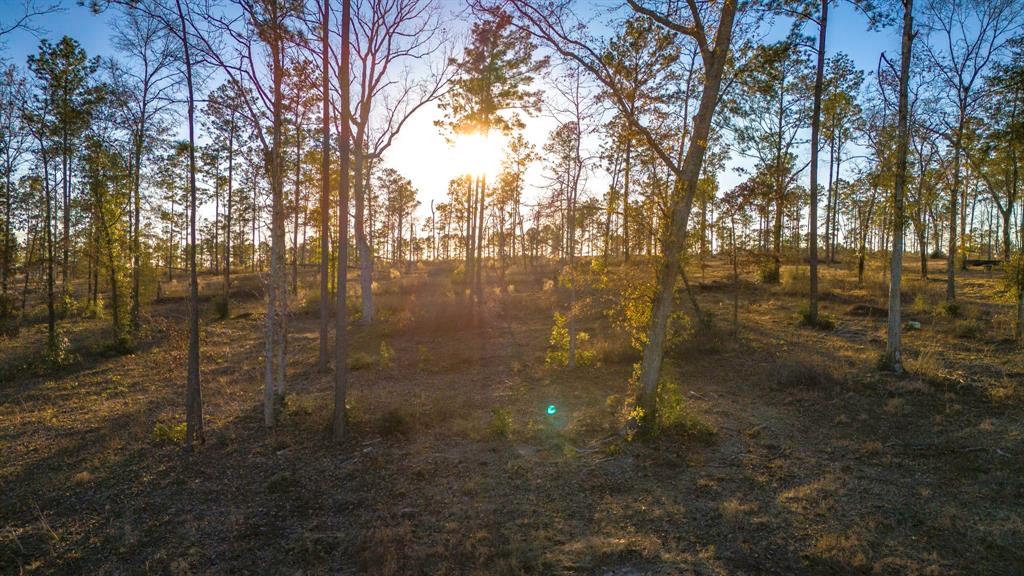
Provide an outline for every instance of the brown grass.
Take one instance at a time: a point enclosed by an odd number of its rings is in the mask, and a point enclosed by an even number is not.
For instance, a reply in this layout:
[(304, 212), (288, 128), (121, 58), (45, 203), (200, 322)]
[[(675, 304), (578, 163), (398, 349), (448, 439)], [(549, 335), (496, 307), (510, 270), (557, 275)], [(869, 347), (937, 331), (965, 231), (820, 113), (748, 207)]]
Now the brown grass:
[[(56, 373), (31, 362), (43, 345), (45, 326), (34, 322), (0, 344), (0, 573), (677, 574), (974, 574), (1020, 574), (1024, 569), (1019, 499), (1024, 473), (1022, 359), (998, 320), (1011, 313), (994, 280), (977, 271), (964, 276), (959, 315), (935, 314), (942, 297), (930, 284), (909, 287), (903, 301), (923, 329), (905, 333), (907, 377), (876, 372), (874, 362), (884, 345), (884, 317), (844, 313), (856, 305), (885, 307), (880, 268), (873, 263), (862, 286), (847, 268), (823, 266), (823, 312), (838, 320), (833, 331), (807, 330), (793, 321), (805, 300), (800, 277), (784, 275), (780, 286), (758, 286), (752, 269), (744, 279), (738, 333), (732, 335), (730, 285), (726, 263), (712, 259), (698, 294), (702, 308), (715, 314), (714, 332), (691, 331), (681, 338), (666, 364), (681, 411), (715, 431), (711, 442), (675, 433), (644, 442), (624, 442), (619, 434), (637, 352), (601, 311), (617, 297), (613, 290), (590, 290), (581, 328), (590, 333), (597, 365), (571, 370), (544, 367), (553, 310), (565, 310), (564, 293), (543, 286), (557, 274), (557, 266), (487, 271), (488, 293), (479, 309), (464, 305), (452, 264), (381, 273), (376, 280), (380, 319), (374, 326), (352, 325), (352, 359), (370, 359), (350, 377), (350, 441), (337, 445), (328, 439), (333, 378), (318, 373), (315, 277), (305, 276), (289, 327), (289, 388), (277, 430), (263, 429), (261, 403), (262, 305), (255, 277), (239, 276), (229, 318), (213, 322), (209, 301), (204, 301), (202, 374), (208, 442), (192, 453), (183, 453), (175, 429), (183, 420), (185, 310), (172, 285), (164, 303), (147, 305), (146, 330), (135, 353), (105, 357), (92, 352), (110, 337), (105, 320), (75, 317), (61, 323), (80, 361)], [(391, 353), (390, 366), (378, 361), (384, 342)]]

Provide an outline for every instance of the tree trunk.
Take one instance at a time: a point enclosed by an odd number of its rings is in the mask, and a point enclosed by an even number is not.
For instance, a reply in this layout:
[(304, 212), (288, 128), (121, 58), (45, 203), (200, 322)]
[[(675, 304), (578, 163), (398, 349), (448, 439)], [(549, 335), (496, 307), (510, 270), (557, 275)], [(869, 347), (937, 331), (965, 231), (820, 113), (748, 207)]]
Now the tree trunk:
[(910, 63), (913, 37), (912, 0), (903, 0), (904, 10), (901, 50), (901, 66), (899, 90), (897, 146), (897, 166), (894, 185), (893, 212), (893, 247), (891, 256), (886, 357), (886, 364), (893, 371), (900, 374), (903, 370), (901, 340), (901, 291), (902, 259), (904, 248), (904, 192), (906, 181), (909, 132), (908, 123), (908, 96), (910, 76)]
[(809, 323), (813, 325), (817, 323), (818, 317), (818, 188), (817, 184), (818, 174), (818, 160), (820, 129), (821, 103), (823, 82), (828, 11), (829, 0), (821, 0), (816, 71), (815, 77), (811, 126), (810, 175), (810, 203), (808, 236), (809, 234), (809, 250), (810, 286), (808, 318)]
[(329, 368), (329, 309), (330, 239), (330, 194), (329, 190), (330, 182), (330, 65), (329, 28), (330, 0), (323, 0), (321, 51), (322, 81), (321, 172), (320, 219), (320, 307), (319, 330), (320, 334), (319, 349), (319, 371), (326, 374)]
[(186, 447), (190, 450), (194, 442), (202, 444), (205, 440), (202, 412), (202, 399), (200, 381), (198, 286), (196, 259), (196, 208), (197, 196), (195, 175), (196, 169), (194, 123), (194, 99), (191, 56), (185, 17), (180, 0), (175, 0), (181, 27), (181, 38), (183, 49), (187, 90), (187, 97), (189, 144), (189, 230), (191, 246), (189, 253), (189, 326), (188, 371), (186, 398)]
[(655, 297), (642, 358), (637, 405), (643, 412), (641, 424), (652, 430), (657, 421), (657, 390), (663, 357), (667, 322), (673, 306), (675, 280), (679, 273), (680, 257), (685, 246), (688, 220), (707, 145), (713, 115), (720, 91), (723, 70), (731, 44), (733, 24), (737, 6), (735, 2), (727, 1), (722, 4), (720, 23), (716, 34), (715, 47), (706, 58), (706, 73), (703, 90), (688, 149), (676, 181), (684, 193), (677, 195), (671, 212), (667, 242), (658, 272)]
[(348, 381), (347, 350), (348, 346), (346, 297), (348, 249), (348, 219), (350, 154), (351, 140), (350, 136), (349, 85), (350, 27), (351, 27), (350, 0), (343, 0), (341, 50), (341, 64), (339, 74), (339, 84), (341, 92), (341, 125), (340, 160), (341, 168), (339, 181), (338, 230), (337, 298), (335, 320), (336, 327), (334, 408), (332, 422), (332, 432), (335, 440), (342, 440), (346, 434), (346, 401)]

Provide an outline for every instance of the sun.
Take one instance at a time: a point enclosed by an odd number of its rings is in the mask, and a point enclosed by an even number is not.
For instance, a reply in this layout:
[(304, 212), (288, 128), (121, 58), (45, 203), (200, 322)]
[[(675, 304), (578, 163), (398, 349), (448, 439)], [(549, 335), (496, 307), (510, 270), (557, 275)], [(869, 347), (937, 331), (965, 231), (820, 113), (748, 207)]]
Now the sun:
[(452, 150), (456, 170), (460, 173), (492, 177), (499, 171), (503, 154), (504, 143), (502, 138), (494, 134), (485, 134), (476, 132), (456, 135)]

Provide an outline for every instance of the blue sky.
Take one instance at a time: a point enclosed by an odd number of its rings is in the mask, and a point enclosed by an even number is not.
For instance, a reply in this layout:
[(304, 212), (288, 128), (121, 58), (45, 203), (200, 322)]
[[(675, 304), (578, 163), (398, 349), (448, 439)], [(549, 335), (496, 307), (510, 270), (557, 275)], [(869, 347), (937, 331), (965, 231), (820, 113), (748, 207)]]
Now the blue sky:
[[(441, 113), (435, 108), (427, 108), (411, 121), (386, 158), (388, 162), (411, 179), (420, 192), (424, 210), (429, 206), (430, 199), (443, 200), (446, 193), (448, 179), (457, 175), (458, 169), (454, 165), (454, 154), (432, 123)], [(868, 82), (876, 68), (880, 52), (885, 51), (894, 59), (898, 56), (899, 39), (898, 30), (892, 27), (879, 31), (868, 31), (865, 17), (845, 2), (836, 5), (831, 9), (827, 45), (828, 55), (844, 52), (851, 56), (856, 65), (866, 71)], [(44, 31), (42, 36), (55, 40), (66, 34), (75, 38), (90, 55), (114, 55), (109, 41), (111, 14), (96, 15), (73, 2), (64, 2), (64, 11), (38, 19), (35, 24)], [(37, 50), (39, 38), (24, 31), (9, 36), (3, 49), (3, 58), (23, 66), (27, 56)], [(526, 135), (539, 149), (555, 122), (549, 117), (529, 120)], [(589, 180), (590, 193), (601, 195), (607, 185), (605, 176), (598, 170)], [(729, 189), (740, 179), (731, 168), (737, 164), (736, 160), (720, 178), (722, 189)], [(789, 23), (778, 21), (767, 32), (767, 39), (773, 39), (785, 34)], [(20, 5), (20, 0), (0, 0), (2, 12), (15, 11)], [(536, 185), (540, 184), (540, 166), (535, 166), (529, 181)], [(454, 12), (459, 10), (458, 4), (451, 0), (443, 0), (443, 4)]]

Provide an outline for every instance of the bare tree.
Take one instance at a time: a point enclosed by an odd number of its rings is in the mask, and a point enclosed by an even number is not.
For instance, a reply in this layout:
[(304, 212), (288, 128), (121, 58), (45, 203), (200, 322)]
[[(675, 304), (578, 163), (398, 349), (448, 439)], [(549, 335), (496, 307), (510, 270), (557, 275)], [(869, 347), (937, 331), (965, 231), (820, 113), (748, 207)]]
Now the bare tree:
[(130, 183), (132, 196), (131, 209), (130, 244), (132, 271), (129, 312), (131, 329), (137, 332), (139, 328), (141, 265), (141, 214), (142, 210), (141, 189), (144, 161), (160, 119), (174, 102), (174, 93), (178, 72), (174, 67), (181, 59), (180, 44), (160, 21), (146, 16), (143, 12), (128, 8), (119, 19), (113, 41), (115, 47), (127, 57), (131, 65), (123, 68), (118, 80), (124, 83), (123, 92), (126, 97), (126, 115), (130, 125), (132, 148)]
[(356, 92), (351, 113), (353, 158), (354, 229), (360, 269), (361, 323), (373, 322), (374, 310), (372, 289), (373, 257), (366, 230), (366, 189), (369, 178), (368, 165), (381, 158), (413, 115), (446, 93), (453, 70), (448, 53), (451, 43), (444, 25), (444, 14), (436, 0), (359, 0), (354, 4), (351, 47), (354, 57), (352, 78)]
[(949, 195), (949, 227), (946, 299), (950, 302), (956, 299), (955, 284), (955, 257), (958, 250), (957, 236), (958, 202), (964, 193), (963, 176), (963, 163), (966, 131), (970, 117), (974, 115), (983, 102), (985, 94), (980, 90), (984, 75), (1005, 51), (1011, 38), (1018, 33), (1024, 20), (1024, 14), (1015, 0), (932, 0), (924, 5), (923, 28), (930, 40), (923, 43), (925, 56), (941, 88), (947, 109), (942, 128), (942, 134), (952, 148), (952, 188)]
[(195, 34), (202, 42), (204, 56), (216, 64), (231, 80), (252, 90), (254, 97), (245, 99), (254, 131), (268, 164), (267, 171), (271, 194), (271, 234), (270, 273), (267, 283), (267, 303), (264, 370), (264, 420), (267, 427), (275, 426), (278, 409), (285, 393), (287, 293), (285, 267), (285, 247), (282, 150), (283, 146), (282, 132), (285, 119), (283, 86), (287, 47), (296, 34), (289, 26), (296, 15), (296, 4), (284, 0), (236, 0), (232, 10), (219, 10), (209, 3), (204, 5), (202, 19), (209, 27)]
[(37, 18), (56, 13), (63, 10), (59, 1), (22, 0), (19, 7), (6, 6), (4, 19), (0, 19), (0, 43), (4, 42), (7, 36), (17, 31), (25, 31), (35, 35), (42, 34), (42, 29), (32, 22)]

